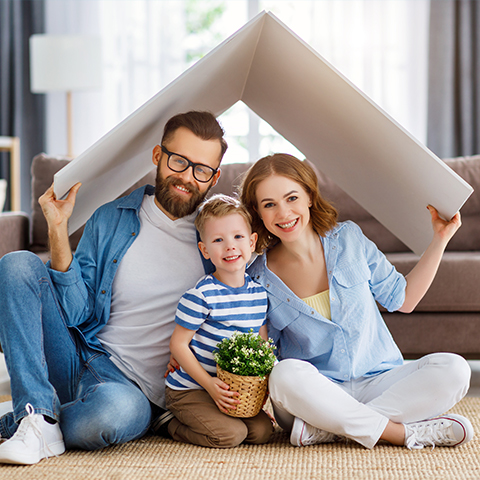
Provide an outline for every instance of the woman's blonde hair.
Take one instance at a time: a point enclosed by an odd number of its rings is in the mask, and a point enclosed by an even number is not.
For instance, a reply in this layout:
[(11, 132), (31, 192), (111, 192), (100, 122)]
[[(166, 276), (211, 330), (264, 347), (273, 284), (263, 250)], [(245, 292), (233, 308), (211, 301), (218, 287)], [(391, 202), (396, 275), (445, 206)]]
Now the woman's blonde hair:
[(239, 200), (229, 196), (221, 194), (216, 194), (203, 202), (199, 208), (199, 212), (195, 220), (195, 225), (199, 233), (202, 240), (204, 235), (205, 225), (208, 219), (213, 218), (219, 218), (234, 214), (238, 214), (243, 217), (249, 229), (251, 230), (251, 216), (245, 207), (241, 204)]
[(257, 211), (258, 207), (256, 193), (258, 185), (265, 179), (274, 174), (286, 177), (301, 185), (310, 197), (312, 204), (310, 208), (311, 221), (314, 231), (322, 237), (337, 224), (338, 213), (332, 205), (322, 198), (318, 186), (318, 180), (314, 170), (306, 161), (302, 161), (291, 155), (278, 153), (263, 158), (254, 163), (247, 172), (240, 187), (240, 199), (252, 217), (252, 230), (258, 234), (256, 252), (260, 253), (266, 248), (271, 247), (279, 241), (277, 237), (267, 230)]

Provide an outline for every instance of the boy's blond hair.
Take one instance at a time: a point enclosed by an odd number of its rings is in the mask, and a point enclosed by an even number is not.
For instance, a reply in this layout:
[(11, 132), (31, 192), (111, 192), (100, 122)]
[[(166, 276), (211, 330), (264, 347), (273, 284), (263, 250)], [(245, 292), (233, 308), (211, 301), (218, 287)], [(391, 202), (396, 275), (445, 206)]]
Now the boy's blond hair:
[(195, 220), (195, 225), (199, 233), (201, 238), (203, 237), (205, 228), (206, 221), (211, 218), (219, 218), (234, 214), (238, 214), (242, 216), (251, 232), (251, 216), (244, 206), (240, 202), (240, 201), (232, 197), (222, 194), (216, 194), (203, 202), (199, 209), (199, 212)]

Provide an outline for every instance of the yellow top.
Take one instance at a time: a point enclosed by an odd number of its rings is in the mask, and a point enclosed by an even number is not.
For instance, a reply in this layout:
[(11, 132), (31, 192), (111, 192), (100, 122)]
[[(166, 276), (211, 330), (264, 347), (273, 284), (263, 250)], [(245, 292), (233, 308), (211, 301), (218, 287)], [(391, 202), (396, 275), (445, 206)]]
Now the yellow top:
[(309, 297), (302, 299), (305, 303), (317, 311), (321, 315), (331, 321), (331, 316), (329, 296), (329, 289)]

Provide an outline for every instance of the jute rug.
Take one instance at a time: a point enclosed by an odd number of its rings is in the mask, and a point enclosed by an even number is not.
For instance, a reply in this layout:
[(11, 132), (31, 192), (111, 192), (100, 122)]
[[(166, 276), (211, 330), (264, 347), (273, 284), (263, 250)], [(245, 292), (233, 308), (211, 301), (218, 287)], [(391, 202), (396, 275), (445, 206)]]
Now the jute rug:
[(60, 479), (114, 480), (133, 479), (191, 479), (252, 480), (365, 479), (457, 479), (480, 479), (480, 397), (464, 398), (452, 411), (470, 417), (477, 433), (471, 443), (458, 448), (439, 448), (410, 451), (405, 448), (379, 444), (372, 450), (368, 450), (354, 443), (344, 444), (328, 444), (297, 448), (290, 445), (286, 434), (277, 429), (270, 443), (262, 446), (243, 445), (229, 450), (210, 449), (183, 444), (152, 436), (140, 440), (94, 452), (70, 451), (59, 457), (47, 459), (34, 466), (0, 466), (0, 478), (12, 480), (41, 479), (55, 480)]

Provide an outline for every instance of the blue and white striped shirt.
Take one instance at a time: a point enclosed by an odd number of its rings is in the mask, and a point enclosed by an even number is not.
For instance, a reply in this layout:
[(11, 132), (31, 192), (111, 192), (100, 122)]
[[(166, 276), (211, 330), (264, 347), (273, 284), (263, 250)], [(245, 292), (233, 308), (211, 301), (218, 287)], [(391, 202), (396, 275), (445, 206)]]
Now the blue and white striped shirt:
[[(235, 331), (248, 332), (252, 329), (257, 334), (266, 321), (267, 297), (265, 289), (245, 274), (245, 282), (242, 287), (236, 288), (224, 284), (211, 275), (206, 275), (199, 280), (194, 288), (187, 291), (182, 297), (177, 308), (175, 322), (185, 328), (196, 331), (189, 346), (202, 367), (212, 376), (216, 376), (216, 364), (213, 357), (213, 352), (220, 341), (225, 338), (230, 338)], [(197, 389), (203, 388), (181, 368), (167, 376), (166, 385), (174, 390)]]

